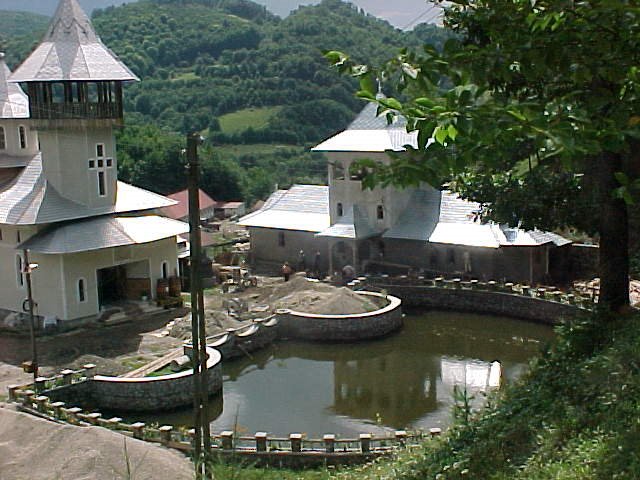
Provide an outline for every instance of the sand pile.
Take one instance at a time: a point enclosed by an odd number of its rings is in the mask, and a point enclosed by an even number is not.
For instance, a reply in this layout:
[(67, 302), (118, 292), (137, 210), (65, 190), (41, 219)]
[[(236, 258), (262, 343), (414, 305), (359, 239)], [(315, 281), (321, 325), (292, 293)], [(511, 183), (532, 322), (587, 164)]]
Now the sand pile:
[[(238, 328), (247, 322), (245, 319), (236, 319), (228, 315), (226, 311), (210, 309), (208, 305), (205, 308), (205, 317), (206, 331), (207, 335), (214, 335), (223, 331), (229, 328)], [(169, 331), (170, 336), (184, 340), (191, 338), (191, 315), (189, 314), (175, 322)]]
[(285, 282), (274, 287), (270, 295), (264, 299), (266, 303), (277, 308), (286, 308), (297, 311), (308, 313), (337, 315), (342, 314), (365, 313), (380, 308), (369, 299), (358, 294), (345, 287), (336, 287), (326, 284), (309, 280), (301, 276), (294, 276), (289, 282)]
[(94, 355), (86, 354), (79, 357), (72, 362), (60, 366), (56, 368), (56, 371), (60, 371), (64, 368), (74, 369), (75, 370), (83, 368), (87, 364), (94, 364), (98, 373), (102, 375), (108, 375), (117, 376), (125, 373), (130, 370), (119, 362), (119, 361)]
[[(27, 479), (31, 480), (48, 479), (70, 480), (137, 479), (158, 479), (185, 480), (193, 478), (192, 468), (188, 459), (177, 452), (138, 440), (132, 439), (100, 427), (81, 427), (57, 424), (22, 413), (17, 412), (0, 404), (0, 436), (3, 440), (0, 444), (0, 479)], [(131, 475), (127, 474), (127, 460), (130, 466)]]

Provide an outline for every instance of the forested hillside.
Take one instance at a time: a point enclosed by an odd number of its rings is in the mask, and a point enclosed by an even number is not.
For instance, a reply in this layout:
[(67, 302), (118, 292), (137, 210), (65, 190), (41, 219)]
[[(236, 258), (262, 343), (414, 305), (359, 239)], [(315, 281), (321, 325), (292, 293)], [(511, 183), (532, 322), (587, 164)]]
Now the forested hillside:
[[(208, 140), (208, 148), (217, 152), (219, 176), (227, 179), (224, 190), (211, 184), (210, 193), (214, 196), (252, 200), (267, 195), (278, 182), (282, 186), (300, 181), (325, 182), (324, 158), (307, 152), (308, 147), (345, 127), (364, 104), (352, 94), (356, 89), (353, 79), (336, 74), (321, 55), (324, 48), (348, 51), (363, 62), (376, 63), (390, 57), (403, 45), (417, 45), (426, 39), (439, 43), (444, 37), (443, 31), (433, 26), (421, 26), (414, 32), (403, 32), (347, 3), (337, 0), (324, 0), (318, 5), (299, 8), (285, 19), (273, 15), (263, 6), (247, 0), (142, 0), (135, 3), (94, 11), (94, 26), (102, 39), (143, 81), (126, 87), (126, 129), (121, 135), (121, 172), (124, 179), (164, 193), (181, 188), (185, 182), (172, 171), (182, 160), (172, 157), (167, 145), (180, 145), (184, 133), (201, 130)], [(42, 32), (27, 37), (15, 35), (5, 44), (12, 67), (25, 57)]]

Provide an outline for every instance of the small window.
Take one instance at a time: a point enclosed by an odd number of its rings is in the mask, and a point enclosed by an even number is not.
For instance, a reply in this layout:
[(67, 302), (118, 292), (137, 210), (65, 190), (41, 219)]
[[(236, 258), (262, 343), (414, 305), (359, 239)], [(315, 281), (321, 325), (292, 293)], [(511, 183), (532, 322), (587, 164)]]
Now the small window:
[(384, 209), (383, 205), (378, 205), (377, 208), (377, 219), (381, 220), (384, 219)]
[(113, 159), (111, 158), (107, 158), (106, 161), (106, 166), (108, 167), (112, 167), (113, 163)]
[(99, 159), (98, 158), (97, 163), (98, 168), (102, 168), (104, 165), (104, 161), (103, 159)]
[(104, 144), (97, 144), (96, 147), (96, 156), (99, 157), (104, 157)]
[(0, 150), (2, 150), (6, 149), (6, 142), (5, 131), (3, 127), (0, 127)]
[(78, 286), (77, 284), (78, 290), (78, 301), (81, 302), (85, 302), (86, 298), (85, 289), (85, 280), (81, 278), (81, 279), (78, 280)]
[(19, 230), (16, 233), (16, 240), (17, 244), (21, 243), (21, 234)]
[(163, 261), (161, 267), (161, 274), (163, 279), (167, 279), (168, 277), (168, 263), (165, 261)]
[(343, 216), (343, 204), (341, 203), (337, 203), (337, 214), (339, 217)]
[(279, 232), (278, 235), (278, 246), (280, 247), (284, 247), (285, 245), (285, 236), (284, 232)]
[(0, 228), (0, 241), (2, 241), (3, 240), (2, 231)]
[(89, 160), (88, 163), (89, 168), (91, 169), (95, 168), (95, 160)]
[(18, 254), (16, 257), (16, 273), (17, 283), (19, 287), (23, 287), (24, 285), (23, 263), (22, 257)]
[(26, 149), (27, 147), (27, 143), (26, 128), (23, 126), (19, 126), (19, 138), (20, 148), (22, 149)]
[(99, 195), (101, 196), (105, 196), (106, 194), (105, 173), (101, 171), (102, 172), (98, 172), (98, 187)]

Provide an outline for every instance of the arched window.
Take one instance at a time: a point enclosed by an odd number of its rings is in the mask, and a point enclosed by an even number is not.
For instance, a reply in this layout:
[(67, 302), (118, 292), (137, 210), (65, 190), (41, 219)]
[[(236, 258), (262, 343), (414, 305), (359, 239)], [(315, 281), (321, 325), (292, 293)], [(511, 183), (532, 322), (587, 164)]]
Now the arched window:
[(165, 261), (163, 261), (161, 267), (161, 274), (163, 279), (167, 279), (168, 277), (168, 263)]
[(26, 149), (27, 147), (27, 140), (26, 129), (23, 125), (19, 126), (19, 140), (20, 148), (22, 149)]
[(0, 126), (0, 150), (2, 150), (6, 149), (6, 139), (4, 127)]
[(24, 285), (23, 262), (22, 256), (18, 255), (16, 257), (16, 274), (17, 284), (21, 289)]
[(343, 204), (341, 203), (337, 203), (337, 214), (339, 217), (343, 216)]
[(81, 277), (78, 281), (77, 287), (78, 291), (78, 301), (81, 302), (85, 302), (86, 300), (86, 290), (85, 279)]
[(383, 205), (378, 205), (377, 208), (377, 219), (381, 220), (384, 219), (384, 209)]

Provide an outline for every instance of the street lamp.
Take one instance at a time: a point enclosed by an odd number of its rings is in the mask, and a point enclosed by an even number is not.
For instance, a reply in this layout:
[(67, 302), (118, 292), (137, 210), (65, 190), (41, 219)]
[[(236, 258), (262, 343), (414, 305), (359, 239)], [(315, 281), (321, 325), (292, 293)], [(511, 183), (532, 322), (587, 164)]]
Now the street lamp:
[(27, 301), (29, 316), (29, 325), (32, 354), (31, 368), (33, 372), (34, 384), (36, 379), (38, 376), (38, 362), (35, 336), (34, 315), (34, 303), (32, 289), (31, 275), (34, 270), (38, 268), (38, 263), (29, 263), (28, 251), (27, 249), (23, 250), (24, 263), (23, 272), (25, 276), (27, 288)]

